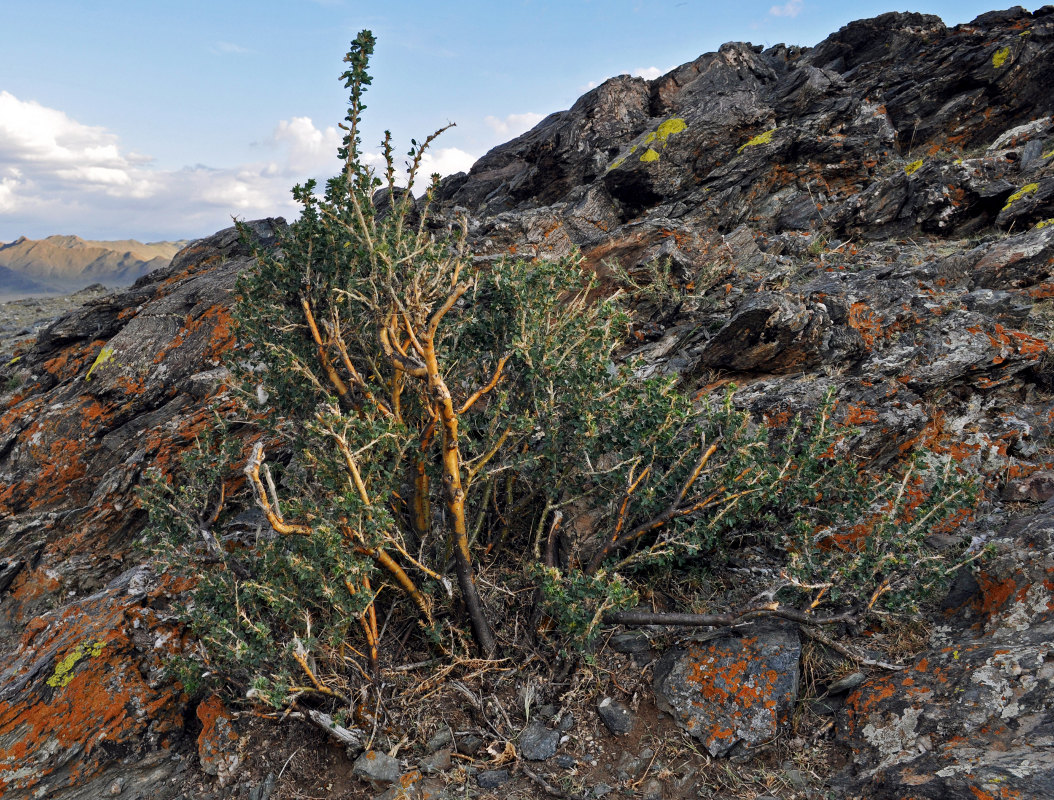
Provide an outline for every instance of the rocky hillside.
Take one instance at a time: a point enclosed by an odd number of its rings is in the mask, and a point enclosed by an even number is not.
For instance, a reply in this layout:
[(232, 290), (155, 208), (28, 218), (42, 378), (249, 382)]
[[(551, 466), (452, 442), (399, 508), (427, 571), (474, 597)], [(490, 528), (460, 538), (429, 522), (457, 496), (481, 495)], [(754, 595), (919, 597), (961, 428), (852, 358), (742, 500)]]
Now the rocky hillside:
[(113, 286), (127, 286), (143, 275), (167, 265), (175, 254), (187, 242), (159, 242), (146, 244), (133, 240), (111, 241), (87, 241), (75, 236), (51, 236), (41, 240), (31, 240), (21, 236), (13, 242), (0, 245), (0, 298), (31, 293), (57, 293), (77, 291), (97, 282)]
[[(1049, 349), (1054, 320), (1054, 7), (991, 13), (951, 30), (931, 15), (891, 14), (851, 24), (812, 49), (729, 44), (657, 79), (614, 78), (441, 186), (442, 213), (467, 212), (478, 259), (541, 258), (579, 248), (607, 282), (653, 282), (653, 301), (640, 309), (632, 334), (651, 371), (674, 373), (703, 397), (738, 383), (737, 402), (775, 430), (837, 390), (839, 418), (857, 428), (853, 449), (878, 471), (922, 443), (986, 477), (988, 498), (972, 525), (930, 541), (936, 550), (963, 536), (995, 550), (974, 575), (964, 575), (897, 664), (890, 631), (814, 631), (807, 626), (729, 627), (678, 644), (657, 630), (615, 636), (597, 658), (602, 689), (538, 687), (547, 710), (528, 720), (510, 705), (503, 719), (470, 670), (448, 694), (466, 710), (447, 730), (380, 730), (396, 756), (357, 762), (353, 779), (341, 752), (303, 757), (305, 740), (224, 708), (218, 697), (187, 696), (161, 669), (188, 641), (171, 619), (183, 587), (152, 571), (136, 542), (145, 522), (133, 494), (149, 466), (166, 471), (224, 403), (222, 355), (230, 345), (229, 301), (235, 277), (251, 256), (230, 229), (189, 245), (164, 269), (58, 319), (0, 369), (0, 793), (6, 798), (297, 797), (439, 796), (446, 784), (509, 796), (601, 796), (612, 787), (653, 797), (1031, 798), (1054, 795), (1052, 635), (1054, 631), (1054, 386)], [(695, 744), (693, 751), (657, 734), (677, 722)], [(508, 603), (498, 587), (483, 587), (485, 604)], [(844, 657), (853, 665), (840, 676), (821, 666)], [(265, 245), (280, 221), (254, 225)], [(506, 743), (525, 760), (508, 762)]]

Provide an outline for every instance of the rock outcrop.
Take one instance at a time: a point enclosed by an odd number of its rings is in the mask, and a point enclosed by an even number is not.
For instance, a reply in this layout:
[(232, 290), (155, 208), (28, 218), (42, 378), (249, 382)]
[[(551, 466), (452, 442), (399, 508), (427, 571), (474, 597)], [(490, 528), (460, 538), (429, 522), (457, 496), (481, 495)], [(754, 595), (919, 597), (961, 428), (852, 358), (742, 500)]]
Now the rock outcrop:
[[(950, 30), (932, 15), (890, 14), (848, 25), (813, 49), (729, 44), (653, 81), (617, 77), (441, 185), (442, 212), (468, 211), (473, 248), (480, 259), (557, 256), (578, 248), (609, 285), (621, 279), (606, 263), (616, 259), (635, 281), (667, 275), (633, 325), (642, 373), (673, 372), (702, 397), (737, 382), (736, 402), (777, 430), (837, 389), (839, 419), (858, 429), (851, 447), (878, 469), (920, 444), (956, 458), (989, 480), (988, 520), (968, 532), (999, 551), (940, 624), (932, 648), (901, 672), (871, 674), (851, 691), (836, 721), (838, 741), (852, 757), (837, 786), (849, 797), (1039, 797), (1051, 794), (1050, 737), (1050, 509), (1006, 526), (1002, 500), (1043, 501), (1042, 476), (1053, 469), (1054, 381), (1049, 344), (1054, 322), (1054, 7), (991, 13)], [(160, 669), (184, 644), (171, 610), (183, 587), (144, 566), (147, 556), (133, 547), (145, 522), (133, 495), (147, 467), (169, 472), (222, 399), (222, 354), (231, 344), (228, 311), (234, 280), (251, 256), (230, 229), (188, 246), (165, 268), (57, 320), (0, 369), (0, 792), (5, 798), (176, 797), (187, 773), (205, 767), (229, 777), (239, 756), (217, 702), (186, 696)], [(752, 678), (768, 714), (746, 707), (729, 665), (797, 652), (797, 640), (779, 631), (757, 640), (729, 635), (662, 660), (662, 690), (692, 704), (685, 685), (667, 686), (681, 664), (699, 692), (723, 693), (725, 708), (708, 708), (706, 746), (715, 754), (762, 741), (784, 724), (797, 682)], [(253, 223), (265, 245), (280, 221)]]
[(713, 757), (726, 755), (736, 747), (748, 749), (772, 740), (786, 723), (798, 694), (801, 643), (797, 630), (790, 626), (760, 625), (712, 640), (693, 644), (686, 648), (669, 650), (654, 668), (655, 689), (660, 708), (673, 716), (684, 730), (700, 741)]
[[(218, 358), (230, 341), (228, 309), (235, 278), (251, 257), (232, 228), (184, 249), (168, 268), (142, 279), (126, 292), (101, 298), (64, 317), (44, 331), (33, 346), (4, 368), (7, 384), (0, 421), (0, 792), (5, 797), (99, 797), (117, 776), (143, 797), (175, 797), (179, 787), (166, 781), (182, 768), (166, 751), (181, 739), (187, 699), (161, 669), (180, 650), (183, 633), (173, 625), (170, 605), (182, 587), (140, 565), (148, 556), (134, 547), (144, 522), (133, 492), (149, 466), (171, 471), (182, 452), (209, 421), (209, 405), (225, 376)], [(265, 240), (279, 222), (265, 221), (253, 226)]]
[[(839, 721), (839, 735), (853, 750), (853, 766), (844, 777), (843, 787), (851, 796), (871, 798), (930, 798), (974, 800), (978, 797), (1044, 797), (1054, 795), (1054, 711), (1050, 703), (1054, 686), (1054, 511), (1048, 504), (1038, 514), (1020, 519), (1000, 531), (995, 541), (999, 553), (981, 574), (984, 591), (935, 634), (939, 646), (917, 658), (906, 670), (873, 678), (851, 693)], [(968, 634), (963, 632), (963, 623), (972, 623)]]

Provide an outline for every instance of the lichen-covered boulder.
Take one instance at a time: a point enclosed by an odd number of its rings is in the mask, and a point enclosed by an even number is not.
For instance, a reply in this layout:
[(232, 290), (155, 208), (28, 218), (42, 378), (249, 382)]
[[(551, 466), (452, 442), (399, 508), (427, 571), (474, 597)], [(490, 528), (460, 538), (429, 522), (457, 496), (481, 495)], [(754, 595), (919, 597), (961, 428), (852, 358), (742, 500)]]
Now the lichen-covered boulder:
[(840, 783), (850, 796), (872, 800), (921, 798), (964, 800), (983, 798), (1034, 798), (1054, 796), (1054, 600), (1054, 509), (1010, 525), (998, 538), (999, 555), (979, 575), (981, 590), (965, 621), (974, 623), (973, 635), (962, 636), (961, 628), (952, 625), (937, 634), (946, 643), (920, 656), (904, 671), (875, 675), (849, 694), (838, 722), (838, 738), (850, 748), (852, 766), (841, 775)]
[(655, 666), (654, 689), (658, 707), (672, 715), (680, 726), (703, 744), (713, 756), (727, 755), (736, 745), (755, 746), (773, 739), (787, 720), (798, 693), (800, 640), (796, 627), (771, 624), (755, 625), (716, 638), (668, 651)]
[(227, 784), (235, 774), (241, 763), (240, 737), (236, 729), (230, 713), (223, 701), (218, 695), (213, 694), (200, 703), (196, 710), (196, 716), (202, 727), (197, 739), (199, 762), (204, 773), (218, 777), (221, 785)]

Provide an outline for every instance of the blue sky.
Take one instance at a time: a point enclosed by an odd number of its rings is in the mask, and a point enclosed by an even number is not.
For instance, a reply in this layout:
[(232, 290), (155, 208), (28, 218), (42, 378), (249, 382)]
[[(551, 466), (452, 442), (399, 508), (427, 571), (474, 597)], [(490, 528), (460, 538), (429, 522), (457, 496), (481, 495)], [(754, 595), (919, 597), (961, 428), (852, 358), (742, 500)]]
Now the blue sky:
[(429, 168), (445, 173), (464, 169), (490, 148), (530, 128), (546, 114), (566, 108), (592, 86), (623, 72), (654, 77), (728, 41), (813, 45), (849, 21), (896, 9), (936, 13), (952, 26), (993, 8), (987, 1), (916, 0), (911, 7), (868, 1), (849, 4), (830, 0), (738, 0), (511, 0), (507, 2), (378, 0), (3, 0), (0, 9), (4, 46), (0, 51), (0, 240), (72, 233), (88, 238), (176, 239), (206, 235), (241, 217), (296, 214), (287, 190), (310, 176), (324, 178), (336, 171), (335, 149), (346, 97), (338, 79), (349, 40), (365, 27), (377, 35), (363, 145), (374, 148), (387, 126), (401, 146), (450, 121), (458, 124), (437, 142)]

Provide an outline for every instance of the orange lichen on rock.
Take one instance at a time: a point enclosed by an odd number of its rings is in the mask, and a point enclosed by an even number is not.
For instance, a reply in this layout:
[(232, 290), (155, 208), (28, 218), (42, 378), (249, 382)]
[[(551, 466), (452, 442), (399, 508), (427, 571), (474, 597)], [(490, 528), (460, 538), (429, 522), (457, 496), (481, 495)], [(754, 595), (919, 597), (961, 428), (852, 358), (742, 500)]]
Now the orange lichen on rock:
[(670, 705), (679, 724), (704, 744), (713, 755), (725, 754), (737, 741), (758, 744), (775, 736), (780, 725), (787, 721), (797, 687), (797, 657), (801, 650), (797, 637), (783, 629), (763, 631), (741, 639), (729, 638), (693, 646), (672, 661), (669, 670), (664, 664), (657, 668), (656, 689)]
[(983, 569), (978, 572), (976, 578), (981, 590), (978, 595), (979, 605), (979, 612), (986, 618), (990, 617), (1003, 608), (1014, 595), (1020, 592), (1021, 588), (1014, 577), (1000, 579), (989, 574)]
[(240, 762), (238, 743), (240, 738), (235, 728), (230, 714), (219, 695), (212, 694), (198, 706), (196, 714), (203, 727), (197, 738), (199, 758), (203, 771), (208, 774), (220, 776), (222, 782), (231, 776)]
[(97, 340), (81, 345), (73, 345), (63, 350), (55, 357), (45, 362), (43, 366), (45, 371), (59, 380), (65, 380), (71, 378), (80, 373), (84, 366), (95, 358), (106, 342), (103, 340)]
[(867, 303), (857, 302), (850, 306), (848, 316), (848, 325), (859, 332), (869, 350), (874, 346), (875, 342), (884, 337), (883, 321), (882, 317), (875, 313)]
[(862, 401), (858, 403), (852, 403), (847, 407), (846, 422), (849, 425), (855, 425), (870, 422), (877, 422), (879, 418), (878, 413), (873, 409), (869, 408), (868, 409)]
[[(168, 652), (163, 642), (179, 640), (165, 625), (146, 632), (154, 617), (141, 612), (123, 591), (113, 591), (74, 604), (23, 639), (20, 647), (8, 669), (9, 689), (0, 705), (0, 794), (21, 789), (45, 796), (60, 788), (78, 785), (102, 769), (118, 751), (139, 749), (158, 736), (182, 728), (178, 690), (166, 682), (153, 689), (151, 679), (144, 672), (144, 657), (159, 669), (159, 657)], [(136, 622), (157, 646), (144, 652), (131, 639)]]

